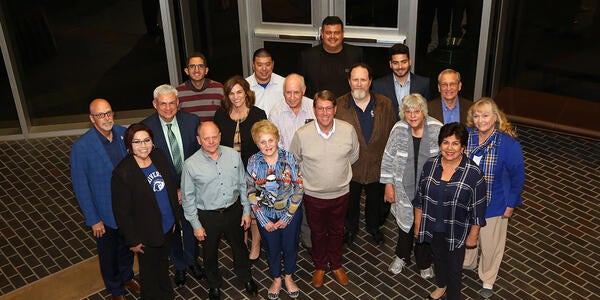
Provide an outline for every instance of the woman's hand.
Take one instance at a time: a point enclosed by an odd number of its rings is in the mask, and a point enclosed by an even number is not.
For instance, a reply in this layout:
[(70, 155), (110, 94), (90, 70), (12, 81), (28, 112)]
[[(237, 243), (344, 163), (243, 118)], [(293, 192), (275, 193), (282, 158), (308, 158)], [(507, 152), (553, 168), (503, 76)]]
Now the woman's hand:
[(506, 218), (510, 218), (512, 215), (514, 211), (514, 208), (510, 207), (507, 207), (505, 210), (505, 211), (501, 218), (506, 219)]
[(270, 221), (263, 227), (269, 232), (270, 232), (274, 231), (278, 229), (277, 225), (271, 221)]
[(278, 229), (284, 229), (287, 225), (287, 224), (283, 219), (279, 219), (275, 224), (276, 225)]
[(395, 203), (395, 192), (393, 184), (386, 184), (385, 187), (384, 198), (384, 202), (391, 203)]
[(135, 253), (139, 253), (143, 254), (144, 253), (143, 249), (144, 245), (141, 243), (139, 243), (139, 244), (133, 247), (128, 248), (131, 250), (131, 251)]

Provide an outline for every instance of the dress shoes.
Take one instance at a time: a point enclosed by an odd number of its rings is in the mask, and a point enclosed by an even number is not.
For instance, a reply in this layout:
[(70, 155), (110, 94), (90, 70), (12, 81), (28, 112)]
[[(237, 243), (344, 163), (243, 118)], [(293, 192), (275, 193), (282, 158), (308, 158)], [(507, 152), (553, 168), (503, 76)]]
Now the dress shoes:
[(209, 288), (209, 299), (212, 300), (220, 300), (221, 298), (221, 292), (219, 288)]
[(125, 288), (134, 292), (138, 294), (141, 292), (141, 286), (139, 282), (135, 279), (132, 278), (132, 279), (125, 284)]
[(200, 266), (200, 264), (196, 262), (192, 265), (188, 267), (189, 270), (193, 277), (197, 279), (198, 280), (202, 280), (205, 276), (205, 272), (202, 266)]
[(185, 285), (186, 281), (186, 271), (184, 270), (176, 270), (174, 276), (174, 281), (176, 285), (177, 286), (181, 286)]
[(323, 286), (325, 271), (323, 270), (316, 269), (313, 275), (312, 281), (312, 285), (317, 288)]
[(373, 234), (372, 235), (372, 239), (374, 244), (379, 246), (380, 245), (384, 243), (384, 239), (383, 234), (379, 231), (378, 231)]
[(340, 284), (344, 286), (348, 285), (349, 284), (349, 280), (343, 268), (339, 268), (337, 269), (332, 271), (336, 281)]
[(348, 247), (352, 247), (356, 238), (357, 233), (352, 231), (347, 230), (347, 231), (344, 232), (343, 239), (343, 243)]
[(247, 293), (251, 296), (256, 296), (258, 293), (258, 289), (256, 283), (251, 278), (251, 280), (245, 283), (245, 289)]
[(306, 249), (307, 252), (309, 256), (312, 256), (312, 247), (307, 246), (305, 243), (301, 242), (301, 246)]

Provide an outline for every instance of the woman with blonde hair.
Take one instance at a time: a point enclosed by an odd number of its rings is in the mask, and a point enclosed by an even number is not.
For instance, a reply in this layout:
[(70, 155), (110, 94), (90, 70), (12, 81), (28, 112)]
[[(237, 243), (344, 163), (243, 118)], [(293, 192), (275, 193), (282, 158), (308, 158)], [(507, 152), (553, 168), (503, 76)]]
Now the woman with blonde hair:
[[(467, 125), (469, 129), (469, 136), (467, 150), (467, 156), (475, 161), (484, 173), (487, 184), (487, 208), (485, 217), (487, 225), (481, 228), (478, 245), (481, 250), (478, 268), (478, 273), (483, 285), (479, 295), (485, 298), (493, 296), (493, 286), (496, 280), (505, 248), (508, 220), (513, 214), (515, 207), (522, 204), (521, 193), (524, 185), (525, 175), (523, 155), (520, 143), (516, 139), (516, 131), (492, 98), (481, 98), (470, 107), (467, 119)], [(462, 268), (474, 270), (477, 266), (478, 248), (467, 250)]]

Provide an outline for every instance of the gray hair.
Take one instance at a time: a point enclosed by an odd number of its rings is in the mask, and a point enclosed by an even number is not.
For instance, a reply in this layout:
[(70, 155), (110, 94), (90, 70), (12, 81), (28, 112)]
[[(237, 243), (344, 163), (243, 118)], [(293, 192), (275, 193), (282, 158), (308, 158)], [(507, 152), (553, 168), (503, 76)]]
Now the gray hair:
[(428, 116), (428, 111), (427, 102), (425, 98), (421, 94), (417, 93), (407, 95), (402, 98), (402, 103), (399, 109), (399, 116), (401, 120), (404, 120), (404, 111), (408, 109), (413, 109), (420, 108), (425, 118), (429, 117)]
[(153, 93), (153, 99), (157, 99), (158, 95), (162, 95), (173, 94), (177, 97), (178, 93), (177, 89), (174, 87), (168, 84), (164, 84), (162, 85), (161, 85), (156, 88), (155, 89)]
[(303, 76), (296, 73), (290, 73), (284, 80), (284, 88), (287, 83), (288, 79), (292, 79), (293, 78), (297, 79), (300, 83), (301, 84), (301, 88), (304, 89), (306, 88), (305, 81)]

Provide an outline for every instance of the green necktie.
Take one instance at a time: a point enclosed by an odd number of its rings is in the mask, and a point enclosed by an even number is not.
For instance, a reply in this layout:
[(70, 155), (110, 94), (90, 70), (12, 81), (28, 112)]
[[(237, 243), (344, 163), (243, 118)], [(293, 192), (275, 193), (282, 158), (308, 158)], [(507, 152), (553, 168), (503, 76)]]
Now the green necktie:
[(175, 135), (171, 129), (172, 125), (173, 124), (166, 124), (167, 128), (168, 138), (171, 149), (171, 152), (173, 161), (177, 174), (180, 175), (182, 170), (183, 161), (181, 156), (181, 152), (176, 138)]

